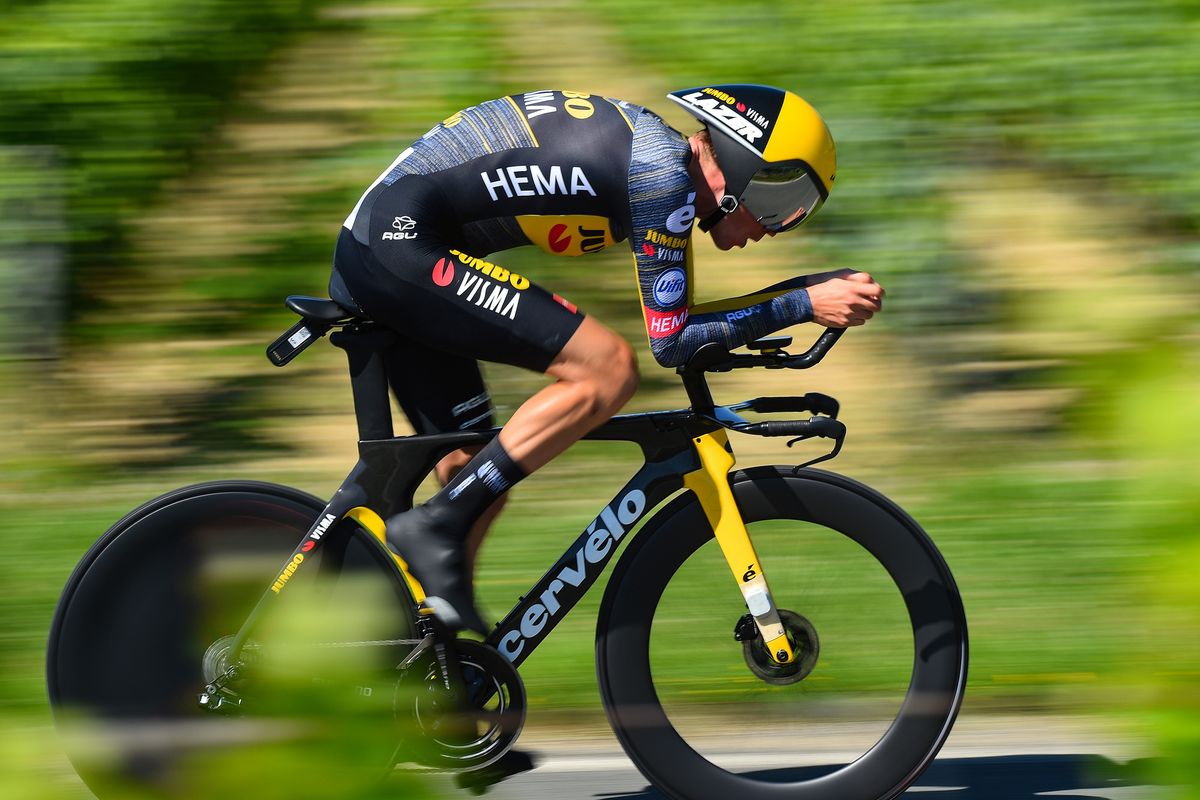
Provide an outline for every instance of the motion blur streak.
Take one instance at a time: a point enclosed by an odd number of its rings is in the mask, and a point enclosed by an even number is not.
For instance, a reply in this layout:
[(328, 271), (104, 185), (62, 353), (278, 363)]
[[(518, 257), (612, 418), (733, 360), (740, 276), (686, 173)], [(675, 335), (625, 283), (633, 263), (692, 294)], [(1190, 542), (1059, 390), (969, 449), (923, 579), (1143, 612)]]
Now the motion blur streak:
[[(1076, 715), (1148, 740), (1161, 777), (1200, 797), (1200, 585), (1194, 580), (1200, 503), (1199, 149), (1200, 12), (1192, 2), (957, 0), (807, 4), (700, 0), (678, 7), (618, 0), (456, 4), (290, 0), (112, 0), (103, 4), (11, 2), (0, 13), (0, 421), (7, 433), (0, 451), (0, 714), (0, 795), (31, 798), (79, 796), (51, 743), (29, 749), (46, 731), (41, 657), (54, 599), (78, 556), (123, 510), (169, 486), (231, 474), (292, 483), (326, 495), (353, 458), (353, 423), (340, 353), (318, 345), (287, 371), (270, 368), (261, 350), (290, 321), (280, 302), (286, 293), (321, 294), (336, 231), (364, 185), (430, 125), (479, 100), (551, 86), (605, 93), (649, 106), (689, 133), (689, 119), (664, 101), (665, 91), (707, 80), (762, 82), (793, 88), (821, 109), (838, 141), (841, 170), (830, 203), (805, 231), (729, 255), (698, 245), (699, 297), (729, 296), (798, 273), (850, 265), (868, 270), (888, 288), (887, 309), (794, 391), (829, 391), (853, 409), (852, 436), (836, 468), (878, 486), (914, 513), (942, 547), (961, 585), (972, 626), (972, 677), (965, 714)], [(482, 560), (480, 593), (486, 609), (508, 609), (512, 587), (537, 576), (509, 573), (562, 551), (556, 532), (583, 520), (619, 487), (604, 484), (621, 450), (590, 444), (523, 485)], [(637, 343), (643, 340), (626, 257), (612, 251), (581, 261), (506, 253), (506, 266), (568, 296)], [(565, 622), (530, 670), (532, 714), (596, 712), (585, 614)], [(498, 407), (512, 407), (540, 385), (537, 377), (498, 367), (488, 371)], [(644, 389), (631, 410), (677, 401), (646, 360)], [(743, 463), (800, 459), (765, 441), (739, 447)], [(738, 703), (738, 684), (730, 681), (713, 703)], [(763, 375), (774, 389), (796, 376)]]

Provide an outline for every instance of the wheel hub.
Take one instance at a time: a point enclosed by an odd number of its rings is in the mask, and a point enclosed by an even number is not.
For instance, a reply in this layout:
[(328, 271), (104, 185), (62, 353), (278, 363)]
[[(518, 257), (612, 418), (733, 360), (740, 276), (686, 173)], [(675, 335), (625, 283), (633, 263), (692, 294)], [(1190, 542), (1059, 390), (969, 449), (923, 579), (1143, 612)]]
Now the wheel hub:
[(801, 614), (781, 608), (778, 613), (796, 657), (789, 663), (778, 663), (771, 657), (751, 615), (744, 615), (735, 627), (734, 639), (742, 642), (744, 659), (751, 672), (765, 682), (777, 685), (789, 685), (803, 680), (812, 672), (818, 660), (820, 647), (817, 632), (811, 622)]

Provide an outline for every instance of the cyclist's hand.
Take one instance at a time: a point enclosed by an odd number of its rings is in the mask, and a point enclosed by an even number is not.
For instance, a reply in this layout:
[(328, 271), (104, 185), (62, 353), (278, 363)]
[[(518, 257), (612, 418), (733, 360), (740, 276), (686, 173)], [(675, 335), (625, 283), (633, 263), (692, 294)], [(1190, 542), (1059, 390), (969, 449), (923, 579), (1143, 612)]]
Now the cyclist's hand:
[(842, 328), (862, 325), (881, 309), (885, 291), (868, 273), (854, 272), (843, 278), (835, 278), (807, 287), (813, 311), (814, 321), (826, 327)]

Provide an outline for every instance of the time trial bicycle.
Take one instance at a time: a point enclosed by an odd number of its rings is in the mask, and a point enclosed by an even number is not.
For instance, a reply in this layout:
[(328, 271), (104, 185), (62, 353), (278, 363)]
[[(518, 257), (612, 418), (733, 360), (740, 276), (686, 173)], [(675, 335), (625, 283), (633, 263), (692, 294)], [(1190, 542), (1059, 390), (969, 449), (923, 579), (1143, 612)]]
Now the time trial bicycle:
[[(271, 361), (281, 367), (325, 334), (348, 355), (359, 436), (359, 460), (328, 503), (293, 488), (260, 482), (224, 481), (189, 486), (156, 498), (122, 518), (97, 541), (70, 577), (54, 617), (48, 652), (48, 687), (60, 722), (83, 716), (115, 741), (142, 722), (173, 743), (170, 748), (118, 747), (117, 764), (126, 778), (160, 790), (197, 738), (172, 735), (179, 728), (255, 717), (258, 668), (287, 645), (262, 633), (273, 611), (312, 589), (325, 607), (353, 608), (355, 579), (366, 577), (384, 588), (390, 611), (382, 634), (312, 644), (368, 652), (385, 668), (354, 682), (353, 692), (383, 702), (400, 729), (419, 731), (422, 748), (403, 735), (385, 744), (382, 767), (413, 761), (467, 773), (483, 770), (510, 751), (526, 719), (526, 693), (519, 669), (579, 602), (620, 550), (621, 554), (603, 596), (596, 627), (595, 658), (600, 694), (611, 727), (634, 765), (666, 796), (691, 800), (846, 800), (895, 797), (918, 778), (945, 742), (962, 701), (967, 673), (967, 623), (958, 590), (944, 559), (919, 524), (885, 496), (849, 478), (810, 467), (839, 453), (846, 432), (836, 399), (816, 393), (716, 405), (706, 375), (744, 368), (805, 369), (818, 364), (844, 331), (829, 329), (803, 355), (788, 354), (788, 337), (760, 339), (740, 354), (707, 344), (679, 372), (691, 406), (683, 410), (617, 415), (585, 438), (633, 442), (645, 462), (482, 642), (448, 635), (423, 603), (422, 587), (384, 544), (384, 519), (412, 505), (417, 488), (445, 453), (489, 441), (499, 430), (394, 437), (382, 354), (394, 341), (388, 330), (326, 299), (292, 296), (286, 304), (302, 318), (267, 349)], [(831, 451), (801, 466), (735, 468), (728, 433), (830, 441)], [(79, 772), (99, 796), (107, 781), (86, 756), (70, 752)], [(803, 419), (761, 418), (771, 414), (809, 414)]]

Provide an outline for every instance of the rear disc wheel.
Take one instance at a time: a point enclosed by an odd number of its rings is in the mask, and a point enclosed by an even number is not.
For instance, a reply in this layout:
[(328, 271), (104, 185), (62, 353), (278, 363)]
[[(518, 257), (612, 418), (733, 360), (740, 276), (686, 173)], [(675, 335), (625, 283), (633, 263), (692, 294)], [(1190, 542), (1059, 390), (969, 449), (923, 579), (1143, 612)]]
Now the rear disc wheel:
[[(237, 660), (229, 650), (234, 636), (325, 505), (308, 494), (272, 484), (223, 482), (189, 487), (153, 500), (114, 525), (83, 559), (65, 588), (51, 631), (47, 664), (50, 701), (74, 767), (97, 796), (201, 797), (226, 795), (268, 797), (283, 785), (275, 772), (301, 751), (306, 767), (349, 775), (380, 774), (390, 763), (397, 742), (392, 701), (396, 672), (379, 669), (377, 652), (349, 646), (315, 656), (303, 639), (332, 633), (363, 641), (410, 638), (411, 619), (406, 591), (372, 542), (351, 523), (335, 527), (272, 604), (250, 646)], [(345, 748), (326, 748), (325, 720), (338, 720), (337, 711), (387, 722), (376, 742), (352, 736), (360, 747), (349, 770)], [(245, 701), (229, 717), (200, 708), (199, 697), (213, 679), (236, 664), (254, 662), (234, 687), (234, 698)], [(389, 612), (365, 626), (367, 597)]]

